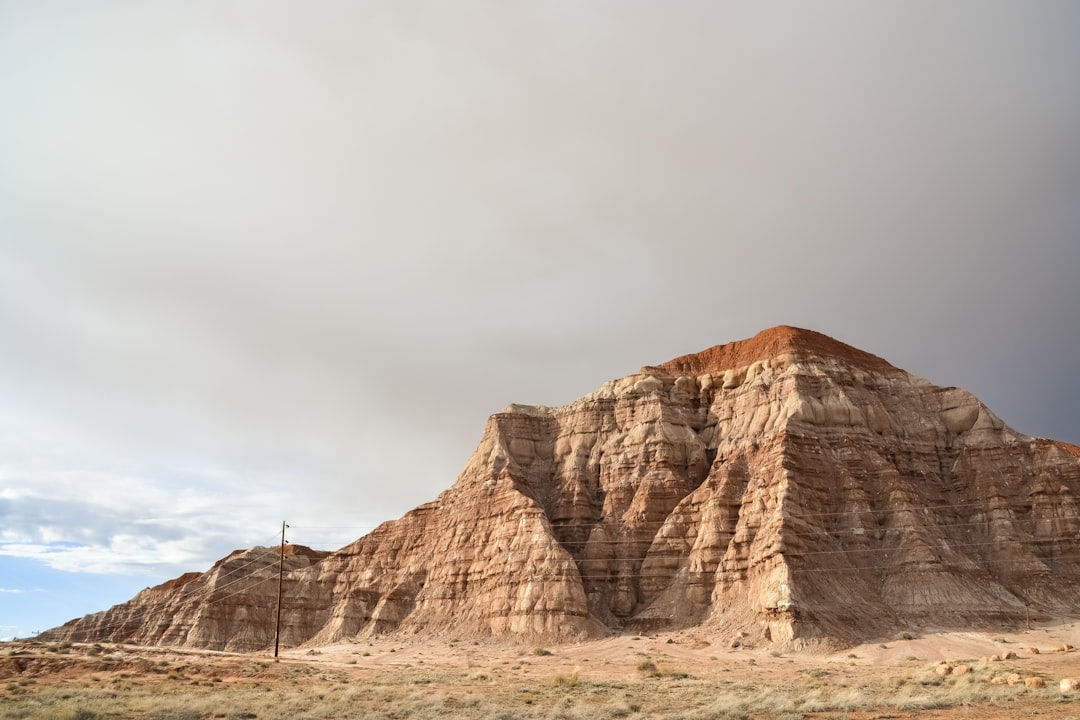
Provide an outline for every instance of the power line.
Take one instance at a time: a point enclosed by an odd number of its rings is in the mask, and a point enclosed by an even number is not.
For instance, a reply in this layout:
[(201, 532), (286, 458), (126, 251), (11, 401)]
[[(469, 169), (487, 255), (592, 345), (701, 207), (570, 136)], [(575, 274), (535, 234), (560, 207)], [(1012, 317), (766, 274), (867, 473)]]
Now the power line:
[[(916, 542), (928, 543), (935, 556), (932, 560), (869, 565), (859, 559), (906, 550), (910, 545), (808, 550), (788, 549), (771, 554), (791, 561), (813, 556), (841, 556), (853, 558), (849, 566), (837, 568), (814, 567), (813, 573), (849, 573), (853, 571), (890, 570), (900, 573), (912, 565), (937, 565), (944, 571), (962, 569), (965, 561), (983, 563), (977, 570), (993, 576), (1010, 568), (1028, 568), (1032, 562), (1059, 564), (1080, 562), (1080, 553), (1053, 553), (1051, 557), (1041, 557), (1036, 553), (1028, 560), (997, 560), (957, 552), (962, 549), (996, 546), (1031, 546), (1069, 542), (1070, 538), (1012, 538), (979, 542), (956, 543), (940, 537), (926, 537), (924, 532), (910, 534)], [(554, 581), (560, 578), (591, 583), (609, 583), (625, 580), (662, 580), (686, 572), (708, 577), (727, 572), (740, 573), (746, 569), (716, 567), (711, 570), (689, 570), (690, 554), (695, 549), (697, 533), (690, 535), (684, 533), (667, 538), (654, 535), (640, 540), (629, 539), (562, 541), (562, 546), (613, 546), (670, 544), (687, 546), (686, 552), (574, 559), (575, 572), (534, 575), (533, 579)], [(206, 582), (193, 581), (181, 586), (177, 595), (159, 600), (142, 612), (93, 628), (93, 632), (108, 631), (147, 619), (169, 606), (184, 602), (204, 588), (210, 592), (207, 602), (220, 603), (264, 585), (273, 577), (254, 578), (252, 568), (266, 569), (265, 558), (253, 556), (229, 567), (230, 555), (200, 575)], [(586, 523), (562, 523), (548, 519), (542, 510), (537, 509), (523, 517), (547, 520), (546, 526), (556, 533), (563, 530), (609, 528), (622, 532), (668, 524), (672, 516), (662, 520), (634, 522), (634, 518), (606, 518)], [(848, 537), (875, 542), (875, 531), (890, 532), (894, 529), (884, 526), (810, 530), (794, 530), (788, 525), (783, 532), (783, 539), (818, 538), (839, 542)], [(1000, 522), (1020, 525), (1043, 520), (1080, 520), (1080, 515), (1071, 514), (1040, 518), (1032, 517), (1028, 515), (1017, 518), (989, 518), (977, 521), (921, 524), (919, 530), (928, 530), (984, 527), (992, 533), (991, 525)], [(601, 574), (585, 574), (581, 570), (593, 563), (639, 564), (667, 560), (678, 561), (675, 565), (648, 572), (621, 573), (617, 569)], [(811, 518), (876, 514), (870, 509), (839, 512), (784, 514), (781, 508), (781, 524)], [(984, 501), (907, 508), (889, 513), (934, 511), (987, 506)], [(374, 529), (388, 524), (377, 525), (296, 525), (294, 529)], [(761, 531), (774, 523), (765, 522), (752, 525), (743, 523), (719, 532), (732, 535), (741, 530)], [(279, 562), (279, 594), (284, 573), (284, 527)], [(405, 533), (409, 527), (396, 527), (391, 520), (386, 535)], [(686, 521), (685, 527), (700, 529), (705, 524), (699, 519)], [(725, 553), (734, 539), (729, 538), (716, 549)], [(421, 535), (438, 532), (440, 527), (424, 526)], [(987, 508), (988, 513), (1013, 509), (1003, 506)], [(102, 619), (121, 605), (101, 612)], [(220, 594), (243, 583), (243, 587), (227, 594)], [(949, 555), (958, 555), (959, 562), (950, 560)], [(802, 571), (796, 564), (793, 570)]]
[(281, 619), (283, 579), (285, 535), (285, 531), (288, 526), (285, 521), (282, 521), (281, 540), (279, 560), (276, 624), (275, 631), (274, 658), (278, 657), (279, 651), (279, 642)]
[[(209, 591), (209, 598), (214, 602), (221, 602), (247, 592), (250, 588), (235, 591), (225, 595), (213, 596), (223, 591), (252, 579), (249, 569), (261, 563), (259, 557), (250, 557), (226, 572), (219, 573), (215, 579), (219, 581), (236, 576), (232, 581), (212, 586), (203, 586)], [(95, 631), (100, 630), (112, 630), (137, 621), (142, 621), (158, 613), (171, 604), (185, 601), (198, 591), (194, 586), (198, 580), (194, 580), (180, 587), (177, 595), (159, 600), (142, 612), (127, 617), (123, 620), (95, 627)], [(229, 556), (221, 560), (208, 570), (200, 574), (200, 578), (212, 574), (216, 568), (224, 568), (231, 558)], [(121, 604), (91, 615), (105, 615), (128, 603)], [(254, 586), (258, 586), (270, 578), (255, 580)], [(257, 547), (263, 547), (261, 543), (242, 552), (246, 553)]]

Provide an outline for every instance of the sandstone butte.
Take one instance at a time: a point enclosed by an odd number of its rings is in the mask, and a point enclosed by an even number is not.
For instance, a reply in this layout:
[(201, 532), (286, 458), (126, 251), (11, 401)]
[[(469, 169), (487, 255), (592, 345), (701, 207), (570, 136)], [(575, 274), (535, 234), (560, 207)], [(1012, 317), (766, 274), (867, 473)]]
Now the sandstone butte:
[[(876, 357), (816, 332), (783, 326), (639, 371), (562, 408), (512, 405), (490, 417), (477, 449), (454, 485), (433, 500), (331, 554), (293, 546), (287, 556), (282, 646), (333, 644), (387, 632), (554, 642), (681, 628), (798, 648), (870, 640), (906, 629), (963, 629), (1077, 612), (1080, 575), (1080, 447), (1019, 434), (965, 390), (935, 386)], [(48, 640), (131, 642), (245, 651), (273, 646), (278, 549), (236, 551), (205, 573), (190, 573), (141, 593), (126, 603), (43, 633)]]

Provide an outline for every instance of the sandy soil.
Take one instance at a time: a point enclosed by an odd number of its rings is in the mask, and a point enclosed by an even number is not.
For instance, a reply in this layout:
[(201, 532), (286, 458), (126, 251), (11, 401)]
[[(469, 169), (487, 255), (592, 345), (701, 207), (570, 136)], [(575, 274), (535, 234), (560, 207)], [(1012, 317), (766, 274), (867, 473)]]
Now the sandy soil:
[[(119, 708), (126, 692), (153, 694), (159, 688), (187, 685), (189, 690), (255, 687), (291, 692), (319, 685), (385, 687), (384, 704), (394, 704), (393, 683), (410, 688), (400, 696), (417, 702), (419, 691), (443, 717), (534, 717), (536, 706), (592, 693), (578, 714), (552, 712), (551, 717), (589, 717), (588, 708), (604, 708), (608, 717), (757, 717), (838, 719), (971, 717), (987, 720), (1021, 717), (1080, 718), (1080, 693), (1061, 694), (1059, 680), (1080, 677), (1080, 624), (1065, 624), (1018, 632), (950, 632), (858, 646), (835, 652), (782, 652), (770, 647), (731, 647), (731, 641), (692, 632), (620, 637), (553, 647), (444, 638), (438, 640), (392, 637), (319, 648), (285, 649), (277, 661), (268, 653), (236, 654), (183, 649), (106, 645), (53, 645), (23, 641), (0, 644), (0, 718), (54, 717), (28, 708), (45, 706), (48, 692), (63, 689), (68, 703), (77, 701), (79, 688), (89, 692), (108, 686)], [(759, 710), (710, 714), (707, 697), (723, 690), (745, 698), (759, 692)], [(942, 699), (911, 708), (895, 699), (915, 688), (938, 693)], [(937, 669), (941, 661), (971, 669), (960, 680)], [(792, 697), (787, 710), (776, 709), (762, 699), (770, 693)], [(267, 717), (266, 711), (242, 714), (204, 713), (184, 717)], [(480, 713), (480, 706), (507, 708), (502, 715)], [(1041, 678), (1044, 688), (1025, 686), (1024, 678)], [(825, 698), (823, 710), (804, 700), (812, 696)], [(85, 718), (112, 716), (106, 709)], [(1014, 685), (1002, 682), (1013, 674)]]

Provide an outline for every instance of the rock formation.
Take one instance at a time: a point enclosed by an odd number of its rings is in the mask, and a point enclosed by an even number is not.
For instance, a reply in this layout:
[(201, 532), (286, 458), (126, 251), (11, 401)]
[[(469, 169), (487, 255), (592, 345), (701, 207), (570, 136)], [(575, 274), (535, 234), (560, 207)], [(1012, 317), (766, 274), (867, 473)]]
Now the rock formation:
[(283, 560), (283, 570), (290, 576), (309, 568), (329, 554), (299, 545), (286, 545), (284, 549), (259, 547), (235, 551), (203, 573), (191, 572), (157, 586), (144, 589), (131, 600), (105, 611), (89, 615), (40, 634), (41, 640), (112, 641), (146, 645), (188, 646), (231, 651), (251, 651), (274, 644), (279, 564)]
[[(854, 642), (913, 627), (958, 627), (1023, 620), (1029, 613), (1073, 613), (1079, 608), (1080, 448), (1014, 432), (976, 398), (961, 389), (938, 387), (894, 367), (884, 360), (812, 331), (779, 326), (757, 336), (649, 367), (562, 408), (511, 405), (490, 418), (477, 449), (455, 484), (436, 499), (315, 563), (316, 554), (293, 556), (287, 586), (282, 641), (287, 645), (331, 643), (373, 633), (397, 632), (563, 639), (691, 626), (785, 644), (834, 639)], [(251, 649), (273, 644), (268, 608), (276, 598), (266, 563), (254, 563), (247, 591), (215, 596), (210, 576), (224, 565), (145, 591), (125, 605), (72, 622), (45, 635), (57, 639), (90, 639)]]

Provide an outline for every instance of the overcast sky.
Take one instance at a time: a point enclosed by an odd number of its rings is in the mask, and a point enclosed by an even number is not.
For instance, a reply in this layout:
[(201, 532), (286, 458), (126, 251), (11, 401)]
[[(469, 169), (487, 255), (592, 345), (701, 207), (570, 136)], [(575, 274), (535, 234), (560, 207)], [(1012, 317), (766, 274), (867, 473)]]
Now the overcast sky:
[(562, 405), (636, 369), (785, 323), (823, 331), (935, 382), (969, 388), (1018, 431), (1080, 443), (1080, 3), (1035, 1), (775, 2), (272, 2), (69, 2), (0, 0), (0, 637), (28, 634), (126, 599), (141, 587), (208, 565), (234, 548), (274, 543), (285, 519), (293, 542), (334, 549), (450, 487), (479, 440), (486, 417), (511, 402)]

